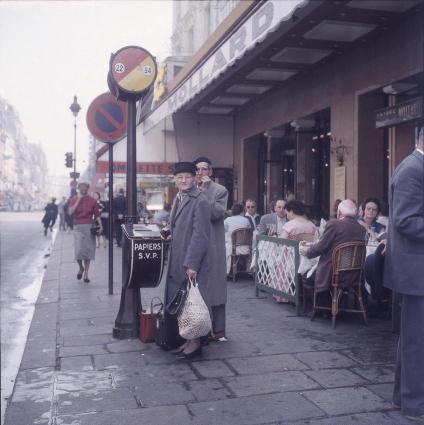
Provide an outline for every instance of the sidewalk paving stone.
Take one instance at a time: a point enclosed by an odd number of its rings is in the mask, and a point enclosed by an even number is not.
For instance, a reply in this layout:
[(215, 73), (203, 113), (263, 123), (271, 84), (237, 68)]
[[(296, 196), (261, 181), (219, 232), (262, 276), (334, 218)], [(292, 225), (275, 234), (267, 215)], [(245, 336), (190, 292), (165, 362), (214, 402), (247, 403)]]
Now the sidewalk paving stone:
[(193, 394), (197, 401), (207, 401), (224, 399), (234, 397), (233, 393), (218, 379), (213, 378), (202, 380), (185, 382), (185, 384), (189, 390), (191, 390)]
[(353, 387), (349, 388), (343, 388), (319, 390), (315, 390), (304, 392), (304, 396), (314, 403), (329, 415), (338, 415), (350, 413), (358, 413), (366, 411), (373, 411), (392, 408), (391, 404), (385, 401), (380, 397), (363, 387)]
[[(404, 418), (397, 412), (380, 412), (378, 413), (366, 413), (343, 416), (339, 416), (331, 418), (320, 419), (316, 419), (308, 421), (296, 422), (296, 425), (395, 425), (410, 425), (414, 423)], [(291, 425), (286, 422), (283, 422), (278, 425)]]
[(148, 425), (186, 425), (184, 424), (201, 425), (193, 421), (186, 407), (184, 406), (163, 406), (159, 407), (145, 408), (123, 410), (119, 410), (103, 412), (97, 412), (86, 414), (66, 416), (58, 416), (55, 424), (60, 425)]
[(378, 383), (385, 383), (394, 381), (394, 373), (395, 369), (394, 365), (378, 365), (376, 366), (364, 366), (352, 368), (352, 371), (362, 376), (367, 379), (371, 382)]
[(383, 384), (377, 384), (367, 385), (366, 387), (376, 394), (378, 395), (385, 400), (391, 403), (392, 403), (393, 395), (393, 383), (385, 383)]
[(163, 383), (151, 383), (147, 386), (143, 382), (139, 382), (139, 385), (134, 388), (136, 396), (140, 403), (141, 407), (151, 407), (167, 405), (171, 405), (186, 404), (197, 400), (194, 395), (183, 383), (168, 383), (164, 386)]
[(290, 370), (304, 370), (310, 368), (306, 365), (298, 360), (291, 354), (275, 354), (277, 355), (272, 355), (229, 359), (227, 361), (237, 373), (241, 375), (250, 374), (254, 374), (285, 371)]
[(337, 352), (323, 351), (319, 351), (317, 352), (311, 352), (299, 353), (295, 355), (296, 358), (309, 366), (310, 368), (315, 369), (340, 368), (344, 368), (349, 367), (357, 365), (353, 360)]
[(149, 384), (150, 383), (161, 383), (165, 385), (169, 383), (181, 382), (185, 382), (194, 380), (198, 380), (198, 378), (189, 365), (185, 363), (178, 363), (180, 364), (154, 365), (150, 365), (149, 367), (137, 368), (120, 368), (112, 372), (114, 381), (118, 387), (131, 386), (135, 386), (141, 383)]
[(204, 378), (214, 378), (223, 377), (234, 376), (235, 373), (221, 360), (213, 360), (209, 361), (201, 361), (192, 363), (193, 368), (197, 371), (200, 376)]
[(66, 347), (69, 346), (82, 346), (87, 345), (106, 344), (111, 343), (117, 341), (113, 337), (110, 331), (104, 334), (86, 335), (67, 336), (63, 337), (62, 345)]
[(60, 346), (59, 353), (59, 357), (61, 358), (77, 356), (84, 355), (105, 354), (109, 353), (107, 349), (104, 345), (86, 345), (84, 346), (61, 347)]
[(81, 355), (83, 356), (66, 357), (60, 359), (60, 370), (64, 371), (81, 370), (86, 371), (94, 369), (92, 360), (91, 356)]
[(86, 391), (61, 392), (57, 397), (58, 413), (60, 415), (76, 414), (123, 409), (121, 410), (136, 408), (139, 406), (131, 390), (126, 388), (117, 388), (115, 389), (109, 389), (101, 391), (101, 395), (97, 389)]
[(99, 355), (94, 355), (94, 362), (96, 370), (119, 368), (126, 367), (141, 368), (147, 364), (140, 352), (126, 352), (124, 353), (118, 353)]
[(319, 384), (308, 377), (303, 373), (299, 371), (289, 371), (285, 372), (279, 372), (257, 375), (247, 375), (224, 379), (228, 386), (236, 395), (241, 397), (246, 396), (279, 392), (294, 391), (300, 391), (309, 389), (320, 388)]
[(305, 374), (313, 379), (325, 388), (342, 387), (348, 386), (363, 385), (369, 383), (369, 381), (362, 377), (354, 373), (347, 369), (327, 369), (323, 370), (318, 370), (304, 371)]
[(247, 397), (242, 397), (224, 400), (195, 403), (189, 404), (188, 406), (193, 415), (193, 422), (197, 425), (210, 425), (237, 424), (250, 425), (263, 424), (281, 421), (285, 422), (314, 417), (321, 417), (324, 415), (323, 411), (307, 400), (302, 395), (295, 393), (279, 393), (268, 395), (258, 395)]
[[(178, 360), (175, 356), (158, 348), (154, 343), (144, 344), (138, 338), (119, 340), (113, 338), (112, 331), (119, 308), (121, 287), (121, 250), (114, 248), (114, 295), (108, 295), (107, 278), (107, 250), (99, 249), (90, 271), (91, 283), (85, 284), (76, 279), (77, 266), (73, 260), (72, 235), (60, 232), (50, 257), (14, 390), (6, 412), (5, 425), (211, 425), (288, 425), (292, 424), (343, 425), (357, 424), (388, 425), (407, 424), (391, 404), (393, 373), (397, 336), (391, 333), (390, 322), (371, 320), (367, 328), (358, 318), (342, 317), (334, 331), (329, 320), (318, 318), (313, 323), (306, 317), (296, 316), (293, 306), (277, 304), (266, 294), (256, 297), (252, 280), (228, 281), (227, 328), (228, 342), (210, 343), (203, 351), (203, 355), (190, 362)], [(164, 288), (162, 283), (157, 288), (140, 290), (143, 306), (148, 306), (154, 296), (162, 297)]]

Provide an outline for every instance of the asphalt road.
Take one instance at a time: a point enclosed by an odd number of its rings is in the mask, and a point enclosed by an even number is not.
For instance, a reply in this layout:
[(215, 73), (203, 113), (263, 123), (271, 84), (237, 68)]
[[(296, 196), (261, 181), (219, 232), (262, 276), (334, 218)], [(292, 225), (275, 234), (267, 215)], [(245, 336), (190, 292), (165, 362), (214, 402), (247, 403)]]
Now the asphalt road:
[(37, 299), (45, 266), (48, 260), (51, 244), (57, 230), (55, 229), (45, 237), (41, 220), (44, 212), (0, 212), (0, 247), (1, 309), (1, 421), (3, 424), (3, 416), (7, 400), (11, 393), (21, 360), (34, 310), (34, 305)]

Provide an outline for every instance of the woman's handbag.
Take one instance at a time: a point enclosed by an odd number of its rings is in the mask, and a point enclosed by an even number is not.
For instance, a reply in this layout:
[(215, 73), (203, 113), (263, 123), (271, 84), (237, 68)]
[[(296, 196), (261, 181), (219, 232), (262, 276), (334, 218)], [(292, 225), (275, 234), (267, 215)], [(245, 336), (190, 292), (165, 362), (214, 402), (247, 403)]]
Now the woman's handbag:
[(185, 279), (180, 288), (176, 293), (171, 301), (167, 304), (166, 309), (167, 312), (171, 315), (178, 315), (180, 312), (185, 302), (187, 297), (187, 293), (188, 279)]
[(162, 308), (159, 312), (156, 317), (156, 330), (155, 341), (158, 346), (162, 349), (168, 351), (176, 348), (180, 346), (185, 342), (183, 338), (180, 337), (178, 328), (177, 317), (166, 312), (166, 309)]
[(91, 227), (90, 230), (90, 231), (93, 236), (100, 235), (100, 226), (97, 222), (93, 222)]
[(195, 339), (207, 335), (210, 331), (212, 326), (211, 324), (211, 320), (208, 308), (205, 303), (199, 290), (198, 285), (196, 280), (189, 279), (188, 286), (188, 292), (186, 300), (182, 309), (178, 317), (178, 326), (181, 337), (185, 339)]
[[(156, 319), (157, 313), (154, 313), (154, 308), (159, 306), (161, 311), (163, 307), (163, 304), (159, 298), (156, 297), (151, 300), (150, 308), (150, 312), (142, 311), (140, 314), (140, 329), (139, 338), (142, 342), (146, 343), (155, 342), (156, 326)], [(154, 300), (159, 300), (159, 303), (153, 304)]]

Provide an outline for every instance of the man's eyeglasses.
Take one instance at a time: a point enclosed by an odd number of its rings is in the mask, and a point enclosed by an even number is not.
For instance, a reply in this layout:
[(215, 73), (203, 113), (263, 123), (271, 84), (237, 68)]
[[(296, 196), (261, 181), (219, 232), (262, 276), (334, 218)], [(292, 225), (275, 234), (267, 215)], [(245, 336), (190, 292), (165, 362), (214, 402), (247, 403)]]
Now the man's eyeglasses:
[(195, 177), (194, 176), (190, 174), (191, 175), (186, 175), (176, 176), (175, 179), (176, 180), (178, 181), (191, 180)]
[(248, 209), (256, 208), (256, 206), (246, 206), (247, 210)]

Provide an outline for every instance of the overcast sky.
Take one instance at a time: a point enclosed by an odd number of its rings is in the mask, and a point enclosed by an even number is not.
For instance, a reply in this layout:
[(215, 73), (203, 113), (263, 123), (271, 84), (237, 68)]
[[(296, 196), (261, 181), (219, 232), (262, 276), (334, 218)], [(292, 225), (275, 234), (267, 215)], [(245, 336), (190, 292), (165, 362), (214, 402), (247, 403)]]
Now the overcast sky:
[(147, 49), (160, 61), (170, 54), (170, 38), (172, 26), (172, 2), (163, 0), (137, 0), (129, 1), (0, 1), (0, 95), (12, 104), (18, 112), (28, 141), (42, 144), (47, 156), (50, 174), (68, 175), (69, 171), (64, 165), (65, 151), (73, 151), (73, 116), (69, 108), (76, 94), (82, 109), (77, 118), (77, 171), (82, 171), (87, 165), (81, 161), (86, 159), (88, 154), (88, 132), (86, 124), (86, 114), (88, 106), (95, 97), (108, 90), (106, 80), (110, 54), (127, 45), (138, 45)]

